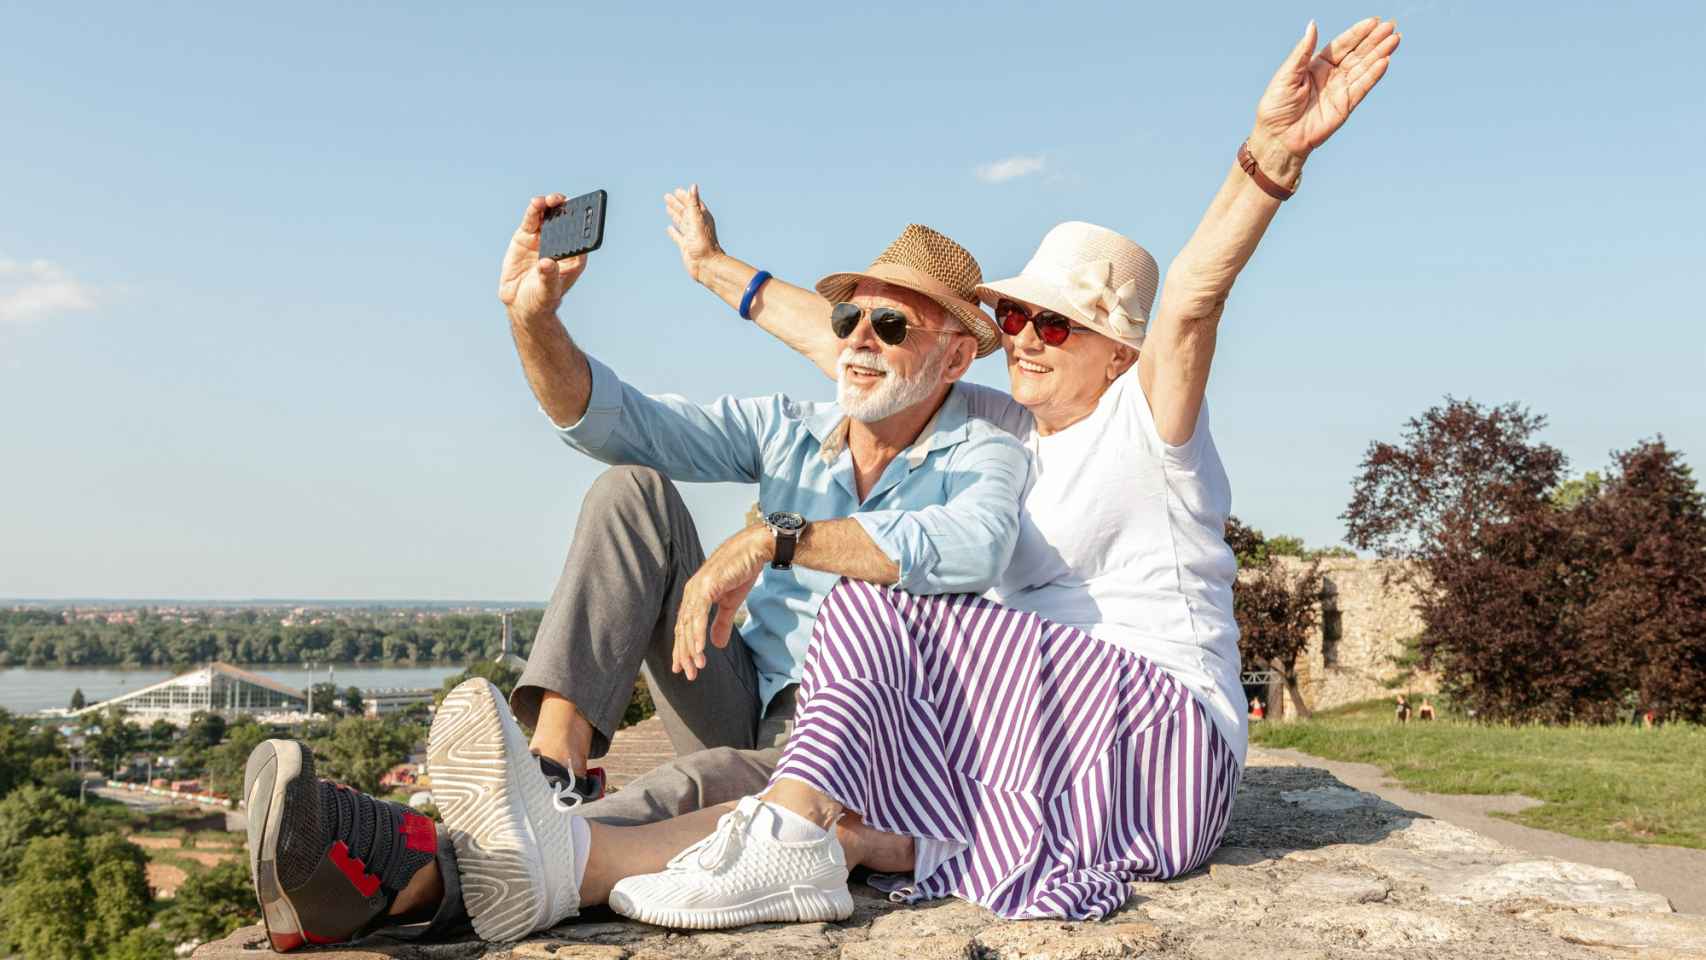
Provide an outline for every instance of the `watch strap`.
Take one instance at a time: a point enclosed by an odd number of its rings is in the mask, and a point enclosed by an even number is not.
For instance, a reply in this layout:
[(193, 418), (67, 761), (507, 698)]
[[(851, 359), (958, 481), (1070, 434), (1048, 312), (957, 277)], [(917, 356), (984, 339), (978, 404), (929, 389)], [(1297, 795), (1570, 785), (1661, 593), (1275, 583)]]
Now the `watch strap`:
[(775, 549), (771, 564), (772, 568), (785, 570), (791, 567), (801, 531), (797, 530), (786, 532), (773, 528)]

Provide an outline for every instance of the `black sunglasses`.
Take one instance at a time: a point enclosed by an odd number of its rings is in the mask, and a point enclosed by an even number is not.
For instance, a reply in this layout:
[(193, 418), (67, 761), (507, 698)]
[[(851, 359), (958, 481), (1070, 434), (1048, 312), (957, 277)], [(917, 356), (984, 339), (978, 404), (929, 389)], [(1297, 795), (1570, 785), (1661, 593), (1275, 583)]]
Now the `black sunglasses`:
[(1040, 310), (1033, 316), (1024, 305), (1002, 297), (997, 303), (996, 316), (1001, 329), (1010, 336), (1019, 336), (1027, 323), (1033, 325), (1039, 338), (1046, 344), (1056, 346), (1065, 342), (1073, 331), (1090, 329), (1073, 322), (1066, 317), (1052, 311)]
[[(878, 338), (887, 345), (898, 346), (904, 342), (910, 329), (927, 333), (954, 335), (959, 331), (947, 330), (936, 330), (912, 324), (905, 313), (895, 308), (887, 307), (876, 307), (869, 310), (872, 329)], [(843, 302), (834, 305), (830, 317), (831, 332), (839, 339), (847, 339), (867, 310), (853, 303)]]

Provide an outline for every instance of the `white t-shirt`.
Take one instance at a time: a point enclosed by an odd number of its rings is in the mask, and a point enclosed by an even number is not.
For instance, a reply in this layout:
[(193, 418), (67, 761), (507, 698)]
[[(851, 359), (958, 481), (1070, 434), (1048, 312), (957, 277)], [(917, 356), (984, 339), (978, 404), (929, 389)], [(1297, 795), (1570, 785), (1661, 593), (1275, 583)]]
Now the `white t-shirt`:
[(1023, 441), (1034, 459), (1031, 480), (1022, 505), (1019, 539), (1007, 573), (987, 596), (1011, 607), (1032, 611), (1144, 656), (1173, 675), (1203, 703), (1242, 766), (1248, 737), (1231, 589), (1236, 572), (1236, 559), (1223, 537), (1231, 499), (1228, 479), (1211, 439), (1206, 404), (1188, 442), (1172, 447), (1160, 439), (1134, 367), (1108, 386), (1091, 416), (1047, 437), (1037, 434), (1031, 414), (1003, 392), (966, 384), (970, 414), (1002, 426)]

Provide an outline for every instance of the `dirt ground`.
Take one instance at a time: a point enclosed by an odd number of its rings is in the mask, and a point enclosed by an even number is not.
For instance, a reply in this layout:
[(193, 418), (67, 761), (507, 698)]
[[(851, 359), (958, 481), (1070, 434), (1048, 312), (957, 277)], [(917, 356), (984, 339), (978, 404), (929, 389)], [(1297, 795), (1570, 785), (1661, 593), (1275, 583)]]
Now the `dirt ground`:
[[(179, 861), (191, 861), (205, 867), (213, 867), (223, 862), (241, 857), (243, 852), (240, 839), (220, 834), (197, 834), (197, 847), (183, 847), (179, 838), (133, 835), (126, 838), (132, 843), (156, 856)], [(186, 879), (186, 871), (180, 866), (151, 859), (146, 869), (147, 880), (160, 897), (171, 897)]]
[(146, 877), (149, 884), (155, 891), (157, 896), (168, 898), (174, 896), (177, 889), (187, 878), (185, 871), (178, 867), (170, 865), (151, 862), (146, 866)]

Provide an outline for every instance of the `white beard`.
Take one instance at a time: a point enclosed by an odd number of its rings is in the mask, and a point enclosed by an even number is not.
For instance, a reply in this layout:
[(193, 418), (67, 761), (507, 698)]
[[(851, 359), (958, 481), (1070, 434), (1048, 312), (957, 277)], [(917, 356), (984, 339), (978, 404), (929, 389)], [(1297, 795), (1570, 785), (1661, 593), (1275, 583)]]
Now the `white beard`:
[[(912, 378), (903, 380), (895, 375), (881, 354), (869, 351), (844, 350), (838, 361), (838, 383), (837, 400), (843, 411), (850, 417), (861, 422), (870, 423), (881, 421), (925, 400), (940, 384), (948, 353), (946, 346), (938, 346)], [(852, 386), (847, 367), (851, 363), (888, 374), (872, 387)]]

